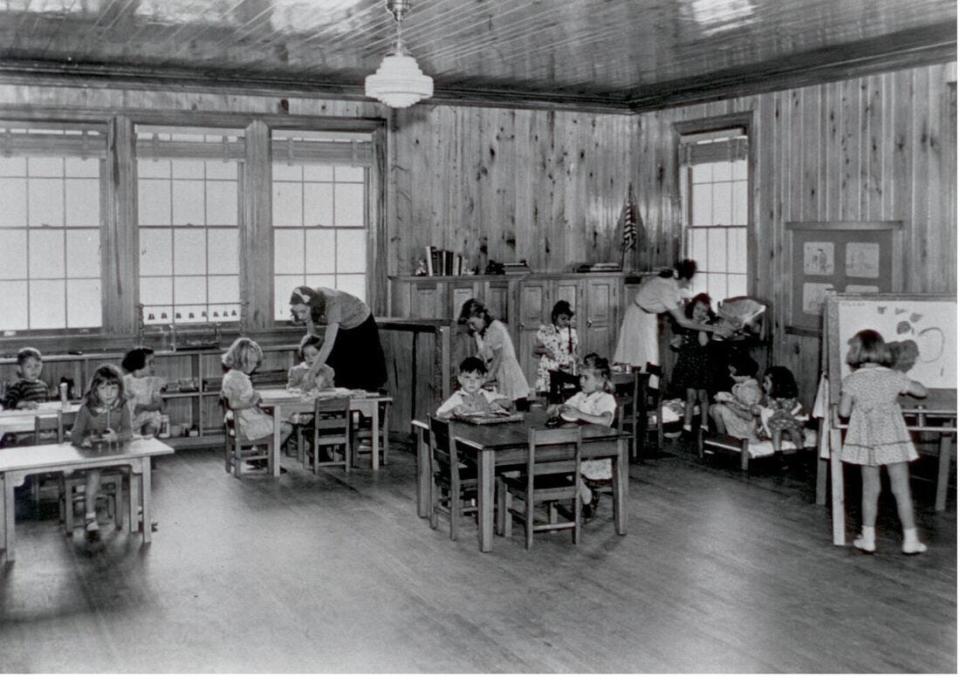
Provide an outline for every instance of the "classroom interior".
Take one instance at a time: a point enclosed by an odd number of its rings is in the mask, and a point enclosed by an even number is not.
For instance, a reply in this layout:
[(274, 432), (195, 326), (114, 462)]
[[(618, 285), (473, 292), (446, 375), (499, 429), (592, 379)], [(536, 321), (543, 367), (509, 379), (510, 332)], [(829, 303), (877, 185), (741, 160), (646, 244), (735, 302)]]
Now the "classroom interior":
[[(690, 288), (720, 300), (745, 296), (764, 304), (763, 325), (741, 347), (760, 367), (786, 366), (797, 380), (800, 403), (812, 410), (831, 358), (819, 308), (827, 291), (898, 294), (904, 301), (954, 302), (957, 288), (956, 4), (946, 0), (839, 2), (832, 0), (672, 0), (543, 2), (486, 0), (53, 0), (0, 4), (0, 383), (15, 383), (19, 348), (39, 348), (52, 401), (61, 383), (76, 402), (97, 367), (140, 345), (152, 346), (165, 385), (163, 442), (172, 449), (118, 487), (132, 507), (122, 529), (108, 529), (95, 547), (63, 522), (58, 497), (23, 485), (5, 497), (5, 543), (16, 533), (16, 557), (0, 558), (0, 673), (957, 673), (956, 395), (939, 431), (915, 433), (920, 459), (909, 466), (918, 531), (930, 548), (921, 556), (902, 555), (896, 504), (884, 477), (875, 556), (858, 553), (849, 543), (859, 528), (860, 474), (855, 466), (828, 465), (815, 448), (754, 458), (704, 444), (661, 419), (624, 446), (622, 492), (604, 493), (575, 545), (566, 531), (539, 534), (529, 550), (519, 529), (485, 544), (480, 512), (462, 517), (456, 541), (444, 517), (435, 530), (423, 515), (424, 423), (454, 388), (458, 364), (476, 348), (458, 315), (465, 300), (479, 298), (507, 327), (536, 406), (537, 334), (558, 299), (572, 302), (581, 350), (613, 359), (624, 315), (642, 284), (686, 257), (701, 267)], [(282, 387), (305, 329), (290, 317), (290, 291), (301, 285), (333, 288), (362, 298), (376, 317), (388, 375), (373, 425), (351, 468), (310, 469), (294, 451), (275, 454), (276, 470), (238, 477), (225, 467), (220, 355), (239, 335), (255, 339), (265, 351), (254, 385)], [(363, 84), (395, 46), (399, 26), (405, 48), (433, 83), (413, 104), (391, 105), (370, 97)], [(660, 321), (661, 400), (675, 399), (673, 331)], [(147, 522), (135, 530), (135, 480), (151, 491)], [(849, 245), (877, 242), (876, 274)], [(103, 517), (124, 517), (122, 500)]]

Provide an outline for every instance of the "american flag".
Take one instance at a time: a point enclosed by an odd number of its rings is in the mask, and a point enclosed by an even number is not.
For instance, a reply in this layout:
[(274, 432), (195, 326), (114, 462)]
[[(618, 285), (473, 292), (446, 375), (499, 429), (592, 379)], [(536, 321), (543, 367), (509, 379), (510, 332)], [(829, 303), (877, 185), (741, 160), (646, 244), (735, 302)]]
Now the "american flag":
[(622, 214), (622, 249), (624, 252), (635, 248), (637, 242), (638, 232), (638, 224), (639, 218), (633, 191), (632, 182), (629, 187)]

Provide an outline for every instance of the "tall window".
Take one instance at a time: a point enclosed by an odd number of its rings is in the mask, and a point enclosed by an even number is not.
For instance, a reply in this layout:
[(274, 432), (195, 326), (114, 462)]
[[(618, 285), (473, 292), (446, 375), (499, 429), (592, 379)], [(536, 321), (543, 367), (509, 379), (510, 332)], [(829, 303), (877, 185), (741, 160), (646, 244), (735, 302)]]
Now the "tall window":
[(274, 276), (275, 320), (289, 318), (289, 294), (294, 287), (301, 285), (333, 287), (366, 299), (368, 219), (367, 213), (368, 169), (372, 157), (370, 135), (292, 131), (274, 131), (272, 143), (272, 204), (274, 235)]
[(241, 161), (244, 155), (242, 131), (156, 128), (137, 126), (137, 145), (140, 296), (145, 324), (221, 322), (239, 320), (241, 315), (239, 275), (239, 196)]
[(742, 128), (725, 130), (681, 137), (681, 187), (684, 225), (684, 254), (698, 262), (699, 271), (691, 287), (694, 292), (707, 291), (715, 301), (747, 294), (748, 269), (747, 246), (748, 204), (748, 167), (747, 162), (748, 138)]
[(102, 177), (106, 146), (104, 133), (96, 129), (40, 129), (0, 123), (0, 288), (0, 329), (7, 331), (46, 330), (100, 327), (102, 323), (100, 243)]

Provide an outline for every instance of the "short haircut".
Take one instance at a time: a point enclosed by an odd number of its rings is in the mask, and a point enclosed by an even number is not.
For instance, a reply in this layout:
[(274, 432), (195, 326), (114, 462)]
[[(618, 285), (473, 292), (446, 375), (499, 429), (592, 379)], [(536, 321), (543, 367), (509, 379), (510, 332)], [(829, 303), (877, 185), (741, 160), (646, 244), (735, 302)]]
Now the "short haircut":
[(475, 356), (471, 356), (464, 359), (459, 365), (459, 373), (464, 374), (476, 372), (481, 375), (485, 375), (487, 371), (486, 365), (483, 360)]
[(770, 398), (797, 398), (799, 394), (798, 388), (794, 377), (791, 371), (784, 366), (772, 366), (764, 373), (764, 377), (769, 377), (771, 382)]
[(260, 346), (254, 341), (247, 337), (238, 337), (231, 345), (221, 358), (222, 365), (226, 368), (231, 369), (243, 370), (246, 366), (263, 359), (263, 353)]
[(17, 355), (17, 364), (21, 365), (29, 358), (33, 358), (42, 363), (42, 356), (39, 350), (33, 347), (24, 347), (19, 349)]
[(301, 340), (298, 348), (298, 352), (301, 359), (303, 359), (305, 348), (309, 347), (313, 347), (319, 350), (323, 343), (323, 340), (319, 337), (315, 335), (308, 335), (310, 334), (304, 336)]
[(587, 368), (591, 368), (596, 367), (597, 361), (606, 361), (595, 352), (592, 352), (585, 355), (582, 363), (583, 367)]
[(728, 365), (734, 368), (734, 374), (740, 376), (748, 376), (755, 377), (759, 369), (757, 362), (748, 355), (742, 354), (733, 357), (729, 360)]
[(142, 369), (146, 366), (148, 358), (154, 354), (154, 350), (150, 347), (136, 347), (126, 353), (121, 363), (122, 368), (128, 372), (133, 372)]
[(566, 315), (573, 319), (575, 314), (569, 303), (564, 300), (558, 300), (553, 306), (551, 314), (551, 319), (554, 324), (556, 323), (557, 319), (560, 315)]
[[(584, 357), (583, 370), (593, 372), (598, 374), (605, 379), (609, 380), (611, 376), (611, 369), (607, 359), (594, 353)], [(588, 363), (588, 358), (590, 359)]]
[(859, 330), (849, 341), (849, 349), (846, 360), (851, 367), (857, 368), (866, 363), (875, 363), (881, 365), (890, 365), (892, 358), (890, 351), (880, 333), (871, 329)]

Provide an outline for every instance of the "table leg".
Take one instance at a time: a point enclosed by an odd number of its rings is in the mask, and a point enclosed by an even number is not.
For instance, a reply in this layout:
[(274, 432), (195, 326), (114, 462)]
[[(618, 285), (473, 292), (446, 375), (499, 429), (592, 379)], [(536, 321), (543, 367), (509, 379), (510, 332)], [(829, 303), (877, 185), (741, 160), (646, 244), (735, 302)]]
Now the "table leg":
[(379, 471), (379, 407), (376, 402), (373, 402), (371, 420), (371, 445), (372, 471)]
[(617, 442), (617, 456), (613, 472), (614, 502), (614, 518), (616, 534), (623, 535), (627, 534), (627, 519), (626, 502), (629, 479), (629, 456), (626, 438), (619, 438)]
[(383, 453), (383, 464), (387, 465), (388, 460), (389, 440), (389, 419), (390, 403), (386, 401), (383, 405), (384, 410), (383, 415), (383, 419), (380, 427), (382, 431), (383, 435), (382, 449)]
[(279, 405), (275, 405), (273, 411), (273, 442), (271, 452), (269, 459), (269, 463), (273, 477), (277, 479), (280, 475), (280, 460), (279, 456), (281, 444), (280, 439), (282, 418), (281, 420), (281, 410)]
[(151, 470), (151, 457), (144, 457), (142, 460), (142, 472), (140, 477), (141, 503), (143, 518), (143, 544), (149, 544), (152, 540), (151, 536), (152, 530), (152, 517), (150, 508), (151, 498), (152, 479)]
[(427, 432), (417, 427), (417, 507), (418, 517), (425, 518), (429, 516), (430, 483), (430, 476), (429, 449), (425, 441)]
[(15, 520), (14, 487), (13, 477), (6, 475), (4, 478), (4, 526), (5, 562), (11, 562), (15, 560), (15, 533), (14, 524)]
[(944, 511), (946, 506), (946, 500), (950, 469), (950, 465), (952, 456), (950, 447), (953, 439), (953, 435), (949, 433), (942, 433), (940, 436), (939, 455), (938, 472), (935, 503), (935, 511)]
[(832, 498), (832, 521), (833, 543), (840, 546), (845, 545), (845, 521), (843, 472), (842, 463), (840, 459), (841, 445), (841, 434), (839, 429), (830, 428), (830, 471)]
[(136, 533), (137, 525), (138, 503), (139, 496), (138, 495), (139, 478), (136, 472), (131, 468), (128, 478), (128, 533)]
[(494, 487), (495, 464), (494, 451), (487, 449), (483, 449), (480, 454), (480, 460), (478, 464), (479, 508), (479, 539), (481, 552), (491, 552), (493, 543), (494, 521)]

